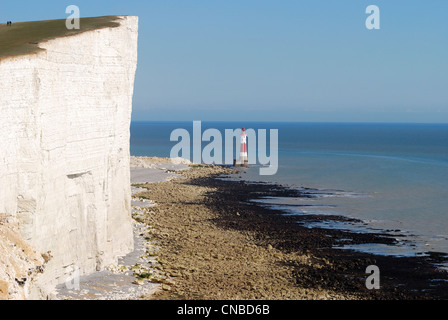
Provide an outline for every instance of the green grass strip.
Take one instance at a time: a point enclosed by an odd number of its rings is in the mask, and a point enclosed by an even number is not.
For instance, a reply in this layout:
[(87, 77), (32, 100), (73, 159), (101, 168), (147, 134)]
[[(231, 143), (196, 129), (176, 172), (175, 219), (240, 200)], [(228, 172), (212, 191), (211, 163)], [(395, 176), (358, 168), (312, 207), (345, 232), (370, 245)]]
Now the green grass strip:
[(42, 50), (37, 45), (41, 42), (55, 38), (69, 36), (92, 30), (111, 27), (119, 27), (118, 16), (105, 16), (103, 17), (80, 18), (80, 30), (74, 29), (70, 30), (66, 28), (66, 19), (28, 22), (13, 22), (12, 26), (7, 26), (6, 23), (0, 25), (0, 59), (7, 57), (23, 55), (34, 53)]

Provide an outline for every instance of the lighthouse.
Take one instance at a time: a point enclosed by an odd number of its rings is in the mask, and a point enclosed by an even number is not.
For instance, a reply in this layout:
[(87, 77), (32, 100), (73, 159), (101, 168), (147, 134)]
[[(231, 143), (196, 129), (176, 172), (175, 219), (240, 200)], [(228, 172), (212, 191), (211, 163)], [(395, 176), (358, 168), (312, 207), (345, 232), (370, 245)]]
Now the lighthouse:
[(247, 167), (249, 166), (248, 164), (247, 145), (247, 136), (246, 129), (244, 128), (242, 128), (241, 137), (241, 142), (239, 159), (235, 161), (235, 166), (243, 167)]

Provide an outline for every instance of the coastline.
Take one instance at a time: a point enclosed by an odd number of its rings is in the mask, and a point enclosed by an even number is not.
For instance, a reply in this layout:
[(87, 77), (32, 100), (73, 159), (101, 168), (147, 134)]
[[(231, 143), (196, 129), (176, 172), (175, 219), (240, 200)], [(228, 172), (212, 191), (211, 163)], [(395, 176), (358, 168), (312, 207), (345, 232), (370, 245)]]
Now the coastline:
[[(131, 157), (132, 206), (135, 246), (134, 252), (120, 259), (119, 264), (110, 266), (106, 270), (81, 277), (79, 290), (68, 290), (64, 284), (58, 286), (56, 299), (92, 300), (338, 300), (448, 300), (448, 271), (437, 268), (437, 264), (448, 261), (443, 254), (433, 253), (423, 256), (400, 257), (370, 254), (348, 249), (337, 249), (345, 242), (352, 244), (383, 244), (394, 245), (396, 239), (388, 234), (355, 232), (335, 229), (306, 228), (300, 220), (343, 221), (353, 220), (345, 217), (324, 215), (304, 216), (290, 215), (255, 201), (264, 197), (307, 197), (298, 190), (275, 184), (222, 179), (240, 171), (227, 167), (192, 164), (182, 159)], [(380, 289), (366, 289), (366, 267), (376, 264), (380, 271)]]
[[(152, 267), (164, 276), (150, 280), (162, 283), (162, 290), (146, 298), (158, 300), (168, 299), (197, 300), (325, 300), (329, 299), (346, 300), (382, 299), (386, 300), (433, 299), (448, 299), (448, 272), (436, 268), (435, 263), (447, 262), (442, 254), (432, 253), (424, 257), (407, 257), (381, 256), (349, 250), (334, 249), (349, 239), (351, 244), (362, 243), (378, 243), (393, 244), (395, 239), (385, 234), (366, 234), (332, 229), (306, 228), (296, 222), (306, 217), (284, 215), (281, 211), (263, 206), (252, 201), (266, 196), (279, 197), (296, 197), (305, 196), (298, 191), (274, 184), (223, 180), (219, 178), (234, 173), (234, 169), (216, 166), (190, 165), (190, 169), (176, 172), (176, 179), (146, 184), (138, 184), (139, 188), (148, 189), (138, 195), (156, 202), (156, 206), (144, 209), (144, 214), (138, 217), (139, 222), (149, 225), (151, 230), (149, 238), (158, 247), (157, 262)], [(377, 265), (381, 272), (381, 286), (379, 290), (367, 290), (366, 285), (366, 268), (370, 265)], [(348, 219), (336, 216), (313, 216), (313, 219), (329, 220)]]

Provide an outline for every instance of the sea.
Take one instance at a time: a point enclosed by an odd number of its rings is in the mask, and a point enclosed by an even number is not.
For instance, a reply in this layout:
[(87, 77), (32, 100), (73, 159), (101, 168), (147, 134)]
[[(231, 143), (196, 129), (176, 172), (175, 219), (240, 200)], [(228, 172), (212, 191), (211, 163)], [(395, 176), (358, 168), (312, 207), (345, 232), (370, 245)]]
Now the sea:
[[(357, 245), (346, 245), (340, 249), (348, 249), (386, 255), (409, 256), (427, 255), (429, 251), (448, 253), (448, 124), (368, 123), (304, 123), (282, 122), (201, 122), (201, 130), (218, 129), (224, 138), (226, 129), (249, 128), (258, 133), (260, 129), (266, 129), (268, 150), (271, 130), (278, 130), (278, 169), (275, 175), (260, 175), (261, 164), (254, 164), (232, 179), (277, 183), (301, 190), (313, 196), (305, 198), (266, 198), (257, 201), (262, 205), (282, 210), (284, 214), (301, 215), (336, 215), (359, 219), (360, 223), (322, 221), (306, 223), (307, 228), (335, 228), (358, 232), (386, 233), (398, 239), (396, 245), (371, 244)], [(171, 149), (179, 142), (169, 139), (174, 129), (185, 129), (193, 136), (193, 122), (131, 122), (131, 156), (149, 156), (170, 157)], [(203, 148), (210, 142), (203, 142)], [(248, 144), (248, 148), (257, 148)]]

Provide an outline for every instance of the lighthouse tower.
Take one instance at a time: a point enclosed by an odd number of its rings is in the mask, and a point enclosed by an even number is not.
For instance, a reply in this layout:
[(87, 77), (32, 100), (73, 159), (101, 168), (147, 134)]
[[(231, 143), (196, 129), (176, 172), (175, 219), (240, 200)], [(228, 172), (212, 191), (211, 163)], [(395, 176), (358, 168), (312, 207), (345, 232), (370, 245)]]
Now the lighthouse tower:
[(240, 153), (238, 161), (235, 161), (235, 165), (237, 166), (241, 166), (248, 167), (248, 163), (247, 146), (247, 136), (246, 129), (244, 128), (242, 128), (241, 137), (241, 142)]

